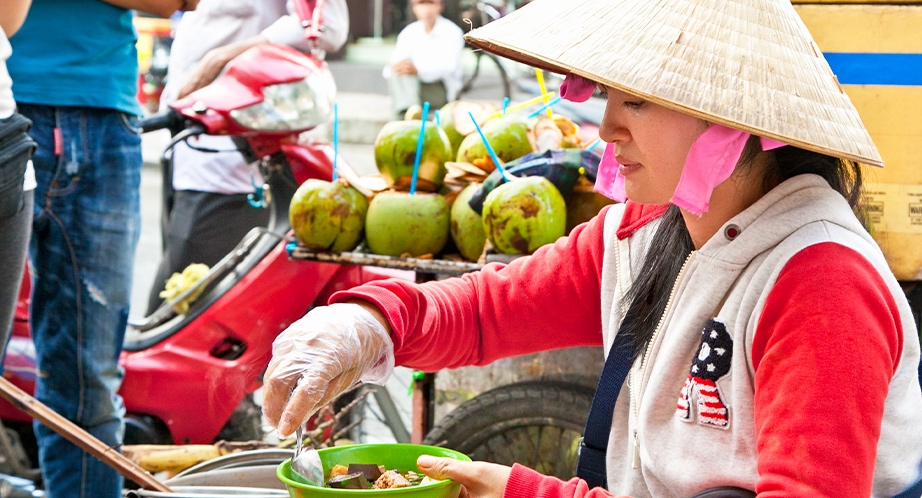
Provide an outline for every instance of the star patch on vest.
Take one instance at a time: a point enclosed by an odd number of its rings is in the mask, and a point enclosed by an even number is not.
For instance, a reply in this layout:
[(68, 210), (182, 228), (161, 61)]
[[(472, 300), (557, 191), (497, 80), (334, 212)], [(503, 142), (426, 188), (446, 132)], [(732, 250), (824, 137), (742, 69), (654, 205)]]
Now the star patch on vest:
[[(720, 395), (717, 380), (724, 376), (730, 371), (733, 347), (733, 341), (724, 324), (712, 319), (705, 326), (702, 333), (700, 345), (690, 367), (690, 371), (679, 396), (677, 404), (677, 417), (686, 422), (696, 421), (700, 424), (725, 429), (729, 427), (729, 412)], [(695, 409), (691, 409), (694, 403)]]

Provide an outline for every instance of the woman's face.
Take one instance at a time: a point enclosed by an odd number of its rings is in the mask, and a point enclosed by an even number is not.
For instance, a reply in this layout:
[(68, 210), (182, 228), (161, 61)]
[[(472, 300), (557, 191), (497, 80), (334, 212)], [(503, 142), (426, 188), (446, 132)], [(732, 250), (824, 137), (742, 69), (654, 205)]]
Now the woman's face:
[(677, 187), (691, 145), (708, 126), (705, 121), (661, 106), (620, 91), (600, 86), (601, 91), (607, 94), (607, 107), (598, 133), (603, 140), (614, 144), (615, 158), (621, 166), (619, 170), (625, 179), (625, 190), (629, 199), (637, 203), (664, 205), (669, 203)]

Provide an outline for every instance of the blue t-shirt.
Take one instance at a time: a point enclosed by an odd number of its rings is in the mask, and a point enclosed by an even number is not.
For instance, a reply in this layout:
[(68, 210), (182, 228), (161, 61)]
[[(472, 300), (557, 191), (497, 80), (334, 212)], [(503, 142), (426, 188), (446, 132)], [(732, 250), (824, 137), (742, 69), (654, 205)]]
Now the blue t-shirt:
[(136, 98), (138, 71), (137, 54), (135, 44), (137, 36), (132, 23), (133, 11), (111, 5), (99, 0), (34, 0), (23, 26), (10, 40), (14, 53), (6, 63), (13, 82), (13, 92), (17, 102), (53, 106), (78, 106), (116, 109), (130, 114), (139, 115), (141, 110)]

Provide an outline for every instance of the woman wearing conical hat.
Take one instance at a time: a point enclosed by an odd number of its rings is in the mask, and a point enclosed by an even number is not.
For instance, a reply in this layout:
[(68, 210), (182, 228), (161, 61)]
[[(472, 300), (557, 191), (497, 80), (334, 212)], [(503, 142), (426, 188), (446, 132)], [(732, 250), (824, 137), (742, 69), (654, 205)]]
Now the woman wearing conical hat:
[(608, 144), (595, 188), (623, 202), (606, 209), (566, 237), (508, 265), (491, 264), (475, 274), (421, 285), (394, 281), (369, 284), (334, 295), (329, 306), (315, 309), (278, 337), (266, 377), (265, 414), (287, 435), (318, 407), (355, 382), (381, 382), (395, 363), (427, 371), (486, 363), (502, 357), (573, 346), (603, 345), (614, 365), (624, 363), (623, 380), (606, 367), (595, 398), (615, 399), (613, 408), (592, 411), (585, 436), (602, 433), (602, 442), (582, 448), (580, 477), (564, 483), (522, 467), (421, 458), (418, 465), (427, 475), (461, 481), (469, 497), (604, 496), (691, 496), (718, 487), (740, 488), (766, 496), (918, 496), (922, 453), (922, 392), (918, 382), (919, 345), (910, 308), (878, 247), (855, 214), (862, 178), (857, 163), (884, 165), (863, 123), (789, 2), (764, 0), (537, 0), (512, 14), (468, 34), (468, 41), (485, 50), (567, 76), (563, 96), (580, 101), (598, 87), (609, 99), (599, 133)]

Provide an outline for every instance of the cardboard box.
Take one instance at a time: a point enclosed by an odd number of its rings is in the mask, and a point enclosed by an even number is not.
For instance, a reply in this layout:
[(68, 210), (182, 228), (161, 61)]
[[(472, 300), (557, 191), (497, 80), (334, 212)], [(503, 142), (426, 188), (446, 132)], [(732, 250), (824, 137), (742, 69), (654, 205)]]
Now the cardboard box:
[(891, 1), (887, 2), (835, 3), (814, 0), (812, 4), (799, 4), (795, 1), (795, 7), (859, 112), (878, 148), (885, 163), (884, 169), (864, 167), (866, 198), (872, 234), (880, 245), (896, 277), (901, 280), (922, 280), (922, 5)]

